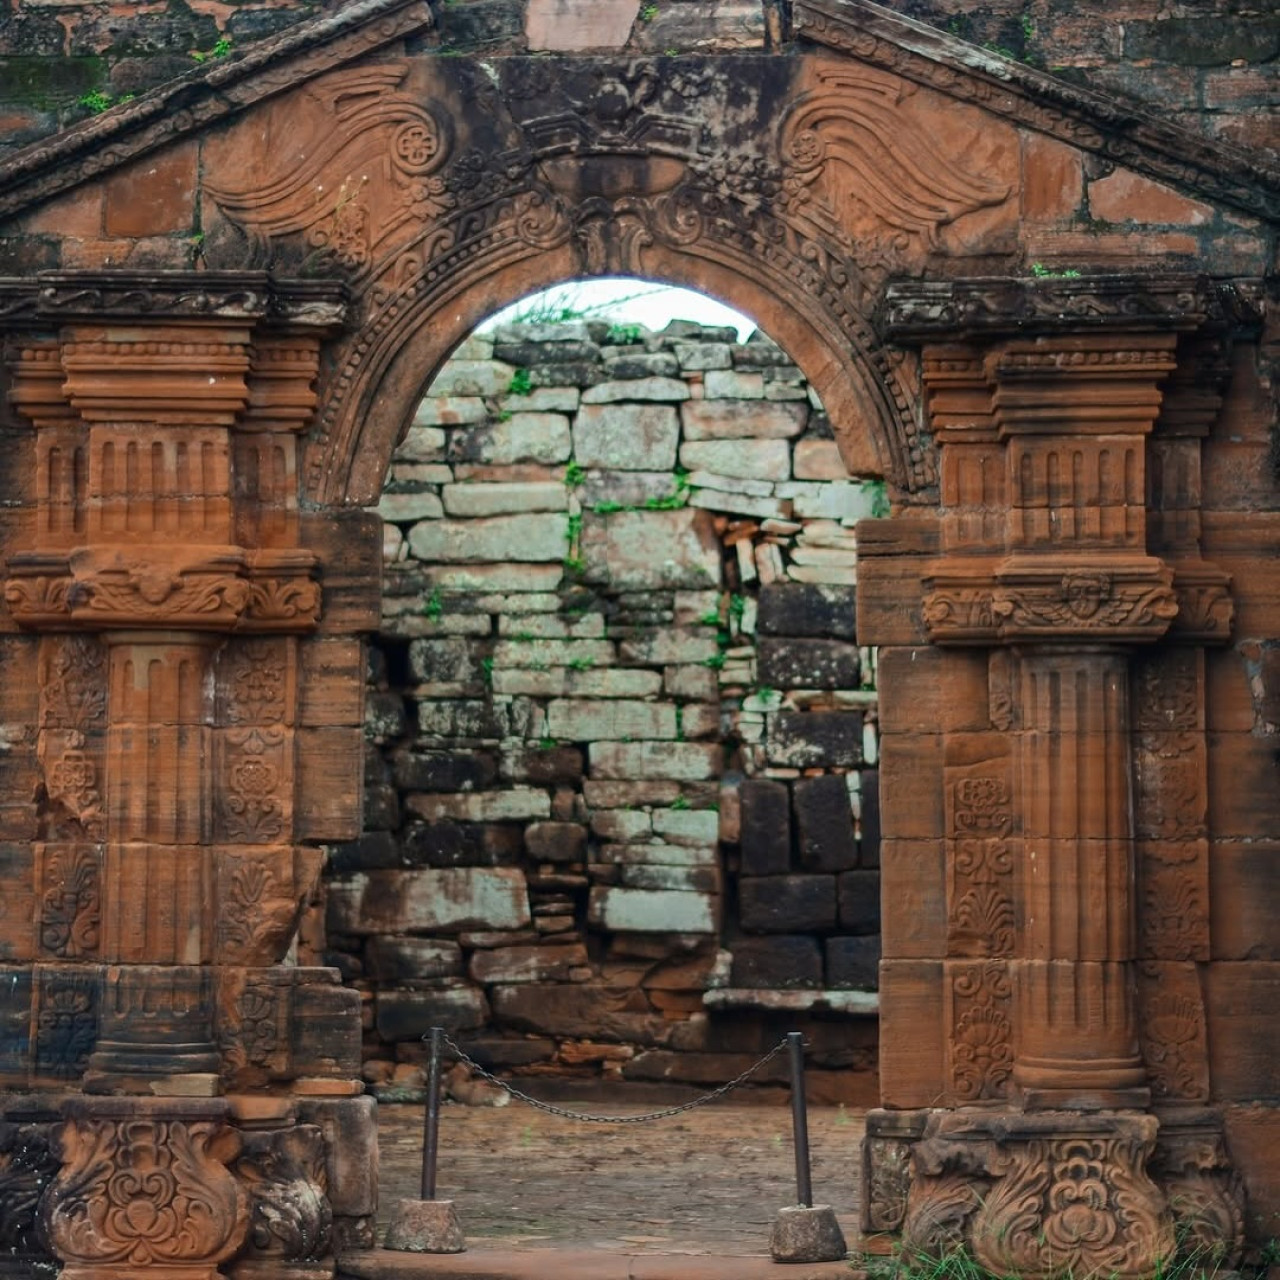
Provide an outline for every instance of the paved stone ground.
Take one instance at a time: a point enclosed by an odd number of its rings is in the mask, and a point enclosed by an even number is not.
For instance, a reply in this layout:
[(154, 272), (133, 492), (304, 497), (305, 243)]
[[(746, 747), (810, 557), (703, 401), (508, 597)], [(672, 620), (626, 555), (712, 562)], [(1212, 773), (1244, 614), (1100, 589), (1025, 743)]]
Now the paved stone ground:
[[(442, 1115), (437, 1197), (456, 1201), (470, 1249), (533, 1250), (599, 1250), (630, 1254), (766, 1255), (770, 1231), (778, 1209), (795, 1201), (794, 1162), (788, 1106), (718, 1103), (669, 1119), (638, 1125), (586, 1125), (555, 1118), (518, 1103), (499, 1109), (447, 1105)], [(838, 1108), (813, 1108), (809, 1116), (815, 1200), (834, 1204), (851, 1245), (856, 1234), (859, 1143), (863, 1132), (863, 1113)], [(382, 1221), (397, 1197), (418, 1196), (423, 1108), (419, 1106), (383, 1105), (380, 1109)], [(606, 1115), (652, 1110), (651, 1105), (623, 1106), (573, 1102), (561, 1104)]]

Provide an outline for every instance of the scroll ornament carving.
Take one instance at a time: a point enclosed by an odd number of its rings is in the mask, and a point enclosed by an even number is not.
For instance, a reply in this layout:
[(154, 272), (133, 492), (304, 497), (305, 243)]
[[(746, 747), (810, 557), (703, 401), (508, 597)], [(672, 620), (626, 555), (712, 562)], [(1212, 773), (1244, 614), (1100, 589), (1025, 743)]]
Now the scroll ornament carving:
[(1244, 1242), (1245, 1192), (1240, 1174), (1233, 1169), (1221, 1137), (1210, 1125), (1192, 1127), (1189, 1132), (1180, 1132), (1176, 1123), (1162, 1129), (1159, 1149), (1153, 1163), (1154, 1175), (1167, 1196), (1181, 1255), (1228, 1271), (1239, 1264)]
[(144, 558), (115, 550), (85, 548), (64, 556), (20, 552), (9, 561), (10, 575), (4, 586), (4, 599), (18, 624), (29, 628), (104, 627), (152, 627), (296, 633), (313, 629), (320, 617), (321, 588), (311, 577), (315, 558), (307, 554), (287, 573), (272, 572), (256, 577), (239, 548), (207, 548), (203, 553), (178, 550), (167, 555), (150, 548)]
[(83, 972), (64, 972), (58, 967), (50, 966), (41, 976), (38, 990), (36, 1024), (36, 1070), (39, 1075), (61, 1081), (77, 1080), (83, 1074), (99, 1033), (98, 988), (93, 978)]
[(48, 1124), (28, 1124), (0, 1121), (0, 1268), (6, 1257), (28, 1257), (45, 1254), (45, 1244), (39, 1232), (38, 1207), (41, 1196), (58, 1171), (60, 1162), (51, 1147)]
[(254, 727), (240, 730), (226, 729), (228, 756), (222, 805), (224, 831), (229, 839), (258, 843), (275, 841), (284, 835), (286, 814), (281, 795), (283, 772), (283, 755), (288, 746), (284, 730), (278, 726)]
[(239, 1136), (218, 1118), (162, 1119), (127, 1114), (104, 1116), (81, 1113), (68, 1119), (59, 1134), (63, 1165), (42, 1204), (43, 1226), (56, 1252), (65, 1262), (64, 1277), (99, 1275), (102, 1265), (140, 1268), (193, 1268), (194, 1274), (207, 1275), (241, 1246), (248, 1224), (247, 1194), (225, 1166), (239, 1152)]
[[(261, 1273), (265, 1278), (285, 1274), (278, 1264), (315, 1262), (323, 1259), (330, 1250), (333, 1216), (326, 1194), (327, 1180), (323, 1131), (316, 1125), (295, 1125), (285, 1128), (244, 1134), (242, 1152), (234, 1168), (237, 1177), (250, 1193), (251, 1213), (246, 1253), (234, 1268), (237, 1277)], [(332, 1267), (324, 1267), (322, 1274), (330, 1275)]]
[(781, 207), (788, 218), (807, 223), (865, 263), (870, 249), (865, 228), (849, 226), (851, 213), (869, 220), (872, 241), (880, 241), (878, 255), (886, 267), (892, 265), (894, 256), (916, 244), (929, 251), (938, 247), (938, 230), (969, 212), (1006, 201), (1009, 187), (962, 168), (952, 157), (946, 156), (901, 108), (904, 97), (916, 90), (901, 80), (861, 67), (822, 73), (823, 88), (800, 99), (790, 111), (779, 140), (784, 172)]
[(1156, 1122), (1149, 1117), (1111, 1118), (1104, 1127), (1082, 1123), (1063, 1128), (1062, 1117), (1048, 1116), (1022, 1121), (993, 1116), (990, 1121), (953, 1114), (932, 1122), (930, 1131), (915, 1148), (912, 1186), (902, 1241), (908, 1255), (936, 1258), (963, 1247), (983, 1269), (997, 1275), (1062, 1278), (1083, 1275), (1144, 1276), (1174, 1254), (1174, 1229), (1163, 1195), (1144, 1169), (1155, 1144)]
[(1172, 992), (1156, 995), (1144, 1003), (1141, 1022), (1141, 1039), (1143, 1058), (1150, 1077), (1153, 1096), (1160, 1098), (1195, 1099), (1204, 1097), (1203, 1052), (1205, 1037), (1203, 1008), (1187, 996)]
[(226, 678), (228, 699), (227, 720), (233, 724), (271, 725), (282, 722), (286, 713), (286, 672), (284, 655), (269, 641), (232, 642), (228, 650), (228, 666)]
[(452, 151), (448, 124), (420, 102), (394, 92), (409, 70), (404, 62), (336, 72), (299, 90), (303, 102), (289, 103), (290, 118), (305, 136), (289, 140), (302, 160), (273, 181), (233, 185), (225, 176), (209, 188), (214, 200), (228, 217), (249, 231), (257, 242), (260, 257), (269, 262), (273, 255), (272, 241), (300, 233), (313, 259), (357, 277), (366, 276), (381, 264), (381, 250), (457, 204), (438, 171)]
[(41, 642), (41, 728), (63, 728), (86, 732), (105, 727), (107, 693), (105, 648), (97, 638), (70, 635), (51, 637)]
[(954, 1010), (949, 1035), (952, 1083), (957, 1098), (964, 1102), (1004, 1097), (1013, 1063), (1012, 1024), (1010, 1013), (1011, 988), (1005, 967), (998, 963), (961, 967), (952, 980), (952, 997)]
[(866, 1160), (867, 1180), (865, 1217), (867, 1226), (871, 1231), (884, 1232), (897, 1231), (901, 1226), (905, 1215), (910, 1182), (910, 1159), (912, 1144), (896, 1139), (877, 1139), (867, 1138), (866, 1143)]
[(1163, 635), (1178, 612), (1177, 596), (1165, 581), (1123, 576), (1105, 571), (1069, 571), (1048, 580), (996, 580), (986, 584), (948, 583), (944, 573), (933, 576), (923, 601), (922, 616), (934, 643), (965, 644), (1046, 637), (1118, 640), (1148, 640)]

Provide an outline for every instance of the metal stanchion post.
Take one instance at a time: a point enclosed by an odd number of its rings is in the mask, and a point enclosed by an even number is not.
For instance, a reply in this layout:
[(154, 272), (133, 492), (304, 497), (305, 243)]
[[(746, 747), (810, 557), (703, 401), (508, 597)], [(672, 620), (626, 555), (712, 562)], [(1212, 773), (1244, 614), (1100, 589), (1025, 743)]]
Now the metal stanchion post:
[(434, 1026), (431, 1031), (423, 1146), (421, 1186), (421, 1199), (425, 1201), (435, 1201), (437, 1157), (439, 1132), (440, 1102), (441, 1059), (443, 1049), (443, 1029)]
[(804, 1050), (802, 1033), (792, 1032), (787, 1036), (790, 1064), (792, 1121), (797, 1193), (797, 1204), (803, 1207), (812, 1207), (812, 1189), (810, 1155), (807, 1119), (807, 1106), (804, 1073)]
[(403, 1199), (395, 1205), (386, 1238), (386, 1248), (390, 1250), (424, 1253), (457, 1253), (465, 1250), (465, 1238), (452, 1200), (437, 1201), (435, 1197), (441, 1094), (441, 1070), (445, 1036), (442, 1027), (432, 1027), (430, 1037), (430, 1057), (428, 1070), (422, 1160), (421, 1199)]
[(847, 1247), (833, 1208), (828, 1205), (813, 1205), (804, 1067), (804, 1045), (802, 1033), (792, 1032), (786, 1037), (790, 1063), (792, 1117), (797, 1196), (797, 1204), (780, 1210), (771, 1235), (770, 1252), (775, 1262), (800, 1262), (811, 1263), (843, 1260), (847, 1253)]

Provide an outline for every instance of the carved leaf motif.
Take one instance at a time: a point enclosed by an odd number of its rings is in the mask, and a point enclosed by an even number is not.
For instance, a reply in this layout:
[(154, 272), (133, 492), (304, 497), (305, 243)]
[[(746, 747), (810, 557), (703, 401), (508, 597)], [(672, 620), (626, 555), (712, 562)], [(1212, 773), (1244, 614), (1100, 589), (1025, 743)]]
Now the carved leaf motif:
[(99, 728), (105, 723), (106, 701), (106, 659), (104, 647), (95, 637), (59, 636), (42, 641), (41, 728), (64, 728), (86, 733)]
[(860, 68), (856, 72), (836, 71), (823, 74), (823, 89), (799, 100), (785, 123), (779, 144), (784, 166), (783, 205), (790, 217), (813, 223), (858, 254), (859, 249), (848, 229), (848, 211), (864, 210), (896, 249), (906, 248), (914, 237), (928, 250), (936, 247), (939, 228), (974, 210), (1003, 202), (1009, 195), (1009, 187), (968, 171), (940, 151), (901, 108), (904, 87), (900, 81)]
[(867, 1162), (868, 1174), (867, 1203), (867, 1223), (872, 1231), (897, 1231), (901, 1226), (905, 1215), (910, 1184), (910, 1144), (895, 1140), (867, 1138)]
[(61, 1163), (51, 1149), (47, 1127), (39, 1124), (24, 1125), (0, 1122), (0, 1258), (7, 1253), (26, 1254), (44, 1252), (37, 1225), (37, 1208), (41, 1194), (57, 1173)]
[(74, 1080), (81, 1076), (98, 1037), (98, 1010), (94, 988), (88, 980), (79, 976), (65, 975), (54, 972), (45, 976), (39, 989), (36, 1029), (36, 1062), (39, 1073), (61, 1080)]
[(101, 889), (98, 861), (90, 852), (80, 850), (73, 853), (59, 850), (50, 855), (44, 870), (45, 888), (41, 899), (39, 927), (41, 948), (47, 952), (64, 958), (73, 959), (96, 955), (98, 951), (101, 909)]

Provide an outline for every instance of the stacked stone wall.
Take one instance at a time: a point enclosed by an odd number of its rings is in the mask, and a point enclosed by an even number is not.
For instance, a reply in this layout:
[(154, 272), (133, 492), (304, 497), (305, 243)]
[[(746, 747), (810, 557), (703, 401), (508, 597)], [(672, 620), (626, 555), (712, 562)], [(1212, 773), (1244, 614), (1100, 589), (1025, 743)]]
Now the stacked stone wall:
[(329, 957), (368, 997), (367, 1073), (376, 1084), (413, 1075), (425, 1029), (441, 1022), (483, 1059), (506, 1070), (710, 1082), (731, 1077), (787, 1028), (808, 1028), (825, 1095), (859, 1101), (873, 1096), (879, 893), (874, 655), (856, 644), (854, 520), (885, 512), (883, 484), (847, 476), (819, 403), (788, 356), (762, 336), (739, 344), (733, 331), (676, 323), (657, 336), (633, 326), (578, 323), (510, 326), (468, 341), (438, 375), (394, 457), (379, 510), (385, 521), (384, 623), (370, 665), (366, 833), (332, 852), (328, 890)]

